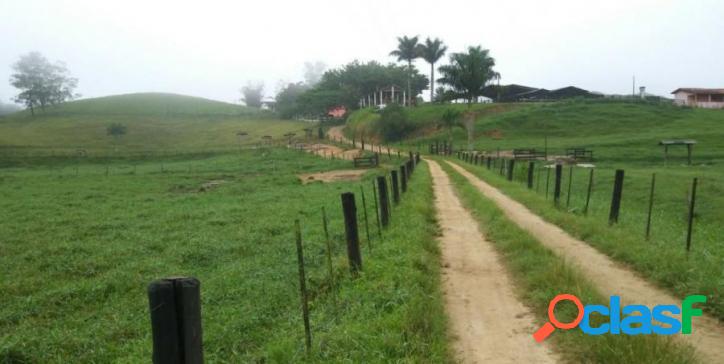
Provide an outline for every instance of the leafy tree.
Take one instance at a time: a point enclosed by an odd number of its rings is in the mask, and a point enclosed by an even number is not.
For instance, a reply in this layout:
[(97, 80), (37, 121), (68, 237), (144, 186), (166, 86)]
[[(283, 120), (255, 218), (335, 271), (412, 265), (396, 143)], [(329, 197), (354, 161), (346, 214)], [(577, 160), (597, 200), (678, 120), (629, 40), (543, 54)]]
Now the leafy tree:
[(411, 87), (412, 61), (420, 56), (418, 45), (418, 35), (411, 38), (404, 36), (402, 37), (398, 37), (398, 48), (390, 52), (390, 56), (397, 57), (397, 61), (406, 61), (408, 65), (407, 91), (408, 105), (411, 103), (412, 97)]
[(451, 95), (460, 98), (466, 99), (469, 107), (478, 97), (483, 95), (485, 87), (489, 82), (500, 78), (500, 75), (494, 71), (495, 61), (489, 54), (489, 50), (478, 47), (469, 47), (467, 53), (454, 53), (450, 55), (450, 64), (441, 66), (438, 69), (442, 76), (437, 81), (450, 87)]
[(32, 52), (22, 56), (12, 67), (14, 72), (11, 76), (10, 81), (11, 85), (21, 91), (13, 100), (28, 107), (33, 115), (37, 106), (44, 110), (48, 106), (55, 105), (76, 97), (73, 92), (77, 85), (78, 80), (70, 76), (65, 64), (58, 62), (52, 63), (38, 52)]
[(253, 83), (246, 83), (248, 84), (241, 89), (242, 96), (242, 100), (247, 106), (251, 107), (260, 108), (262, 104), (263, 93), (264, 85), (263, 83), (251, 84)]
[(432, 102), (435, 100), (434, 95), (435, 90), (434, 77), (435, 64), (442, 58), (447, 50), (447, 48), (440, 39), (436, 38), (433, 40), (426, 38), (425, 43), (420, 44), (418, 47), (420, 57), (430, 64), (430, 80), (431, 84), (430, 91), (430, 101)]
[(397, 141), (402, 139), (414, 130), (414, 126), (408, 119), (405, 108), (401, 107), (399, 104), (393, 103), (384, 108), (381, 112), (380, 118), (378, 121), (379, 129), (385, 141)]
[[(384, 65), (374, 61), (364, 63), (354, 61), (339, 68), (328, 70), (316, 86), (300, 95), (298, 102), (300, 112), (315, 116), (323, 114), (331, 107), (343, 105), (348, 109), (356, 109), (360, 99), (378, 91), (380, 87), (403, 84), (407, 81), (409, 75), (407, 67), (392, 64)], [(414, 94), (418, 94), (427, 87), (429, 83), (428, 78), (414, 70), (411, 76), (410, 84)]]
[[(447, 97), (454, 98), (462, 98), (467, 100), (468, 110), (472, 103), (478, 97), (483, 95), (485, 86), (491, 81), (501, 77), (493, 68), (495, 65), (495, 61), (489, 54), (489, 50), (471, 46), (466, 53), (453, 53), (450, 57), (450, 64), (439, 67), (439, 70), (442, 76), (438, 81), (451, 88)], [(464, 114), (464, 124), (467, 130), (468, 144), (468, 148), (472, 150), (472, 142), (474, 134), (474, 126), (477, 114), (469, 110)]]
[(303, 82), (299, 82), (297, 83), (290, 83), (283, 87), (275, 97), (276, 103), (276, 110), (282, 118), (291, 118), (300, 113), (301, 107), (298, 102), (299, 97), (305, 92), (311, 88)]

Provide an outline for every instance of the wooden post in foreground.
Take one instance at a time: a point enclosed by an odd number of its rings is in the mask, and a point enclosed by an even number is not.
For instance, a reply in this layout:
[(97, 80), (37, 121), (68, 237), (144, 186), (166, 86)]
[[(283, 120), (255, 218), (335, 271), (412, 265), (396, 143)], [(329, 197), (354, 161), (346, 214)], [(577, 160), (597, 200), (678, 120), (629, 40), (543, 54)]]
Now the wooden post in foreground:
[(195, 278), (175, 277), (152, 281), (148, 287), (148, 295), (151, 319), (153, 344), (152, 363), (157, 364), (203, 364), (200, 288), (200, 282)]

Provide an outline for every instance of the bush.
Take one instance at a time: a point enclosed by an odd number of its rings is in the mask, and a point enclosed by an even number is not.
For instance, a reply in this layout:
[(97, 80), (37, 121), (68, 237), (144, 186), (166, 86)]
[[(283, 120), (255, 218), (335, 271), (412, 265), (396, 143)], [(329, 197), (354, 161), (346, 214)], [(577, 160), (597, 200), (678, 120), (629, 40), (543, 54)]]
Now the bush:
[(381, 111), (380, 117), (377, 128), (385, 141), (397, 141), (402, 139), (414, 130), (414, 126), (408, 119), (406, 110), (398, 104), (391, 104)]

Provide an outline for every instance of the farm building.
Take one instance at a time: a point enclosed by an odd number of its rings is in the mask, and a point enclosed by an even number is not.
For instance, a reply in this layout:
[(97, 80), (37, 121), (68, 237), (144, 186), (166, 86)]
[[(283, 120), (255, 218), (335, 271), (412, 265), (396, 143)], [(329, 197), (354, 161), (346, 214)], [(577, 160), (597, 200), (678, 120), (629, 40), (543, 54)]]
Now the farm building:
[(343, 118), (347, 112), (347, 108), (343, 105), (339, 105), (328, 109), (327, 114), (327, 116), (329, 116), (333, 118)]
[(679, 88), (672, 92), (675, 97), (675, 104), (705, 108), (724, 108), (724, 88), (718, 89), (696, 88)]
[(549, 90), (541, 88), (536, 88), (520, 85), (512, 84), (510, 85), (495, 85), (487, 86), (484, 91), (484, 96), (488, 97), (497, 102), (541, 101), (558, 100), (580, 97), (587, 98), (596, 98), (603, 96), (597, 93), (591, 92), (574, 86), (570, 86), (553, 90)]
[(261, 108), (262, 110), (266, 110), (275, 111), (276, 107), (276, 100), (272, 99), (264, 99), (261, 104)]

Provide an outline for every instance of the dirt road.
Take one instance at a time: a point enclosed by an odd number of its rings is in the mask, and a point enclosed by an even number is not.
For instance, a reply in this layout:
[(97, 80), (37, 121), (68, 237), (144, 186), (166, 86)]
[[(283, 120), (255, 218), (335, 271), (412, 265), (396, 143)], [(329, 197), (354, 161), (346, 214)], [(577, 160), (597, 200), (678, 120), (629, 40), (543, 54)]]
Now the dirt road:
[[(673, 304), (680, 306), (682, 300), (656, 287), (629, 269), (619, 264), (586, 243), (574, 238), (557, 226), (544, 220), (519, 203), (467, 171), (455, 163), (447, 162), (485, 196), (495, 202), (508, 218), (537, 238), (541, 243), (569, 262), (574, 263), (584, 274), (605, 296), (616, 295), (620, 296), (624, 304), (642, 304), (650, 307), (663, 304)], [(714, 318), (707, 316), (693, 318), (693, 334), (675, 336), (687, 341), (696, 348), (698, 352), (704, 356), (707, 362), (716, 363), (724, 363), (724, 325)]]
[(433, 180), (435, 205), (442, 234), (440, 240), (443, 264), (443, 286), (445, 294), (446, 308), (450, 321), (450, 328), (455, 340), (453, 345), (458, 359), (465, 363), (555, 363), (558, 359), (547, 344), (537, 344), (530, 335), (536, 329), (531, 312), (515, 297), (510, 279), (496, 252), (478, 228), (478, 224), (456, 196), (448, 176), (435, 161), (428, 161)]

